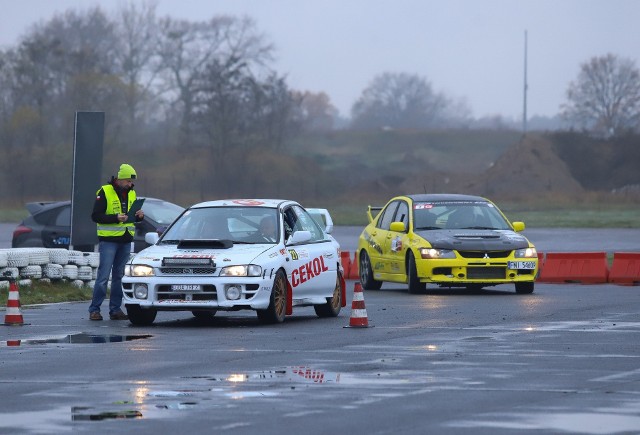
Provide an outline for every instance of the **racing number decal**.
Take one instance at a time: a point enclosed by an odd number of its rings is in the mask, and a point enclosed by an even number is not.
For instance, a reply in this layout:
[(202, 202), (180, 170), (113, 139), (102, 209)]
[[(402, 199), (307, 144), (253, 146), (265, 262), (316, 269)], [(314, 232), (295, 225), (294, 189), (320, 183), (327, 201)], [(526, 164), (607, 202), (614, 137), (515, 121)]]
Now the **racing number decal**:
[(298, 254), (295, 250), (291, 249), (290, 248), (289, 253), (290, 255), (293, 260), (298, 260), (299, 258)]

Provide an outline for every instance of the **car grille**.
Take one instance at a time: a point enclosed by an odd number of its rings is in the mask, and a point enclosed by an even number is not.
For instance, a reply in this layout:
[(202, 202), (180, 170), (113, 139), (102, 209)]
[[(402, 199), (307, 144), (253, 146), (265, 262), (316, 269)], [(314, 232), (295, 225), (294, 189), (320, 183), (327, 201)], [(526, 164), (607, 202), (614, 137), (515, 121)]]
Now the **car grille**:
[(160, 267), (159, 270), (161, 275), (212, 275), (216, 272), (216, 268), (195, 267), (191, 268), (183, 267)]
[(512, 253), (511, 249), (506, 251), (457, 251), (459, 255), (465, 258), (479, 259), (484, 258), (507, 258)]
[(472, 279), (506, 279), (506, 269), (502, 267), (467, 267), (467, 278)]

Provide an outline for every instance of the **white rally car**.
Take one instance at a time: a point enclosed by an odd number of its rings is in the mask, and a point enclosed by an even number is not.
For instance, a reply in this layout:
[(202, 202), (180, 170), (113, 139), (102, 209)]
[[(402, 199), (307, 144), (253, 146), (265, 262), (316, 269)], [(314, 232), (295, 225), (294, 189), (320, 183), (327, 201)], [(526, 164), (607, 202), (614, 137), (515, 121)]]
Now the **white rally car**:
[(151, 232), (146, 235), (146, 241), (152, 245), (135, 255), (127, 264), (122, 282), (124, 301), (131, 323), (138, 325), (152, 324), (158, 311), (190, 310), (196, 317), (211, 317), (219, 310), (232, 311), (246, 309), (255, 310), (259, 319), (266, 323), (279, 323), (292, 313), (293, 307), (312, 306), (319, 317), (336, 317), (346, 303), (345, 284), (341, 265), (339, 244), (327, 234), (301, 205), (293, 201), (269, 199), (237, 199), (203, 202), (187, 208), (161, 236)]

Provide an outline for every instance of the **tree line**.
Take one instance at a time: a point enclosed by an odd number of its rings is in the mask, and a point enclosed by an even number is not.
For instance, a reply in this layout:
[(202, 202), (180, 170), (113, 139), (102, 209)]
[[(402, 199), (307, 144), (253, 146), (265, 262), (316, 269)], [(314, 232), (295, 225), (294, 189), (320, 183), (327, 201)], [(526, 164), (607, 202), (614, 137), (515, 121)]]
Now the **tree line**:
[[(336, 129), (337, 111), (326, 94), (291, 89), (285, 76), (273, 68), (275, 48), (250, 17), (221, 16), (197, 22), (157, 16), (154, 2), (129, 2), (110, 15), (98, 7), (82, 11), (71, 9), (33, 26), (15, 46), (0, 51), (0, 180), (6, 188), (0, 189), (0, 200), (21, 202), (42, 198), (65, 198), (69, 196), (73, 123), (76, 111), (101, 111), (106, 112), (104, 170), (108, 174), (122, 161), (143, 165), (148, 176), (145, 187), (161, 197), (177, 190), (190, 191), (193, 200), (205, 199), (209, 195), (304, 195), (322, 190), (308, 176), (320, 176), (320, 167), (313, 159), (296, 156), (287, 148), (302, 136)], [(383, 72), (374, 78), (354, 104), (346, 127), (354, 130), (393, 129), (466, 128), (473, 124), (465, 104), (435, 91), (427, 79), (416, 74)], [(612, 135), (638, 129), (640, 122), (640, 78), (633, 61), (608, 54), (583, 64), (579, 76), (568, 86), (566, 103), (560, 110), (571, 127), (603, 135)]]

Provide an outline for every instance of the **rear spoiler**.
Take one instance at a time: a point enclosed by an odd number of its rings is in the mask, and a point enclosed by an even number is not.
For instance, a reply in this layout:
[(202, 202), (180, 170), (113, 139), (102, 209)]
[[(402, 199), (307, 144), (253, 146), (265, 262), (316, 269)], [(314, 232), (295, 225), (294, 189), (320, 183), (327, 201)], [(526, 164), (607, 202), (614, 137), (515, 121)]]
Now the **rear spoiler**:
[(369, 205), (367, 211), (367, 216), (370, 224), (372, 222), (382, 209), (384, 207), (373, 206)]
[(41, 202), (30, 202), (25, 204), (25, 206), (29, 213), (32, 215), (34, 214), (43, 208), (47, 205), (52, 203), (55, 201), (43, 201)]

